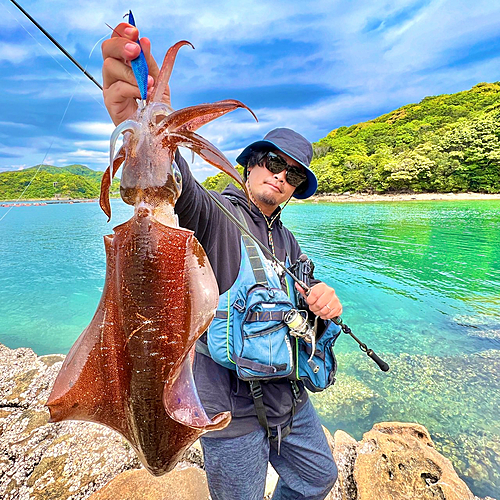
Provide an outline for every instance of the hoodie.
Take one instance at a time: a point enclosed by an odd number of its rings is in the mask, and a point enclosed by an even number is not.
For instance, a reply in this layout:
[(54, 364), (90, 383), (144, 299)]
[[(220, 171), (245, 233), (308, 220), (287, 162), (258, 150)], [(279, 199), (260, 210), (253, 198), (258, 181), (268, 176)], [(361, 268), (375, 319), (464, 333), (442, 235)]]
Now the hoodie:
[[(192, 230), (205, 251), (214, 272), (221, 294), (228, 290), (237, 278), (240, 265), (241, 232), (222, 212), (195, 181), (185, 161), (178, 152), (175, 159), (182, 174), (182, 193), (175, 205), (175, 211), (179, 219), (180, 226)], [(248, 383), (238, 379), (236, 372), (219, 365), (210, 358), (200, 353), (196, 353), (193, 369), (196, 386), (202, 403), (207, 413), (211, 417), (223, 411), (231, 411), (232, 421), (225, 429), (208, 433), (205, 437), (236, 437), (255, 431), (260, 427)], [(286, 425), (290, 420), (294, 401), (290, 381), (284, 380), (262, 382), (263, 400), (270, 427)], [(242, 209), (250, 232), (269, 248), (268, 229), (264, 216), (252, 202), (250, 206), (243, 192), (230, 184), (222, 193), (212, 192), (233, 215), (239, 216), (233, 202), (228, 199), (228, 194)], [(273, 223), (272, 232), (276, 257), (281, 261), (285, 261), (285, 237), (291, 244), (290, 261), (295, 263), (302, 251), (292, 233), (282, 224), (279, 215)], [(302, 383), (298, 382), (300, 393), (296, 411), (304, 405), (308, 397)]]

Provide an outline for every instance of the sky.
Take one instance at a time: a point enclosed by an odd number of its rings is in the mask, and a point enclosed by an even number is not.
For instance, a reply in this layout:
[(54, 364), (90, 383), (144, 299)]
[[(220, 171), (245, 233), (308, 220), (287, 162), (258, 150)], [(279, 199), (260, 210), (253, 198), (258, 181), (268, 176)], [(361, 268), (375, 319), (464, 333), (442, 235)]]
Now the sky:
[[(184, 47), (180, 50), (171, 78), (172, 105), (177, 108), (224, 99), (239, 99), (251, 108), (260, 119), (257, 124), (246, 110), (237, 110), (201, 128), (198, 132), (222, 150), (232, 163), (243, 148), (276, 127), (290, 127), (315, 142), (336, 128), (372, 119), (408, 103), (418, 102), (427, 96), (466, 90), (478, 83), (500, 81), (500, 2), (489, 0), (355, 0), (273, 0), (188, 2), (180, 0), (129, 3), (87, 0), (79, 4), (57, 0), (20, 0), (21, 5), (98, 80), (102, 83), (100, 43), (111, 34), (105, 23), (116, 26), (131, 8), (141, 35), (151, 38), (154, 57), (160, 62), (169, 47), (179, 40), (189, 40), (196, 48)], [(104, 106), (101, 92), (8, 0), (0, 0), (0, 171), (18, 170), (42, 163), (60, 166), (78, 163), (103, 171), (109, 163), (109, 139), (114, 128)], [(196, 158), (191, 168), (199, 181), (217, 173), (216, 169)]]

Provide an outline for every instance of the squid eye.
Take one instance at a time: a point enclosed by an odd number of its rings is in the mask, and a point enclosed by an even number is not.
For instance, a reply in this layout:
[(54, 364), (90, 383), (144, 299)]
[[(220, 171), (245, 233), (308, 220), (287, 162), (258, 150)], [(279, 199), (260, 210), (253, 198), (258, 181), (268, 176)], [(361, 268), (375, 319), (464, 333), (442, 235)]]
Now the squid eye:
[(179, 192), (180, 193), (182, 189), (182, 175), (178, 166), (174, 160), (172, 163), (172, 171), (173, 175), (177, 188)]

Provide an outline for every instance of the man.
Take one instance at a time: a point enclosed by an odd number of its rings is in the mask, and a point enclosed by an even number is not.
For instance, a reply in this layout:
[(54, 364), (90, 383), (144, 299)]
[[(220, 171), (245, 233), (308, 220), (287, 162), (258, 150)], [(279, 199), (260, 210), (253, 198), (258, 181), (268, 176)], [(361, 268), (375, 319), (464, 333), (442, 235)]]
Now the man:
[[(208, 354), (197, 353), (193, 368), (198, 392), (208, 415), (213, 416), (222, 411), (231, 411), (233, 419), (230, 425), (221, 431), (209, 433), (202, 438), (205, 466), (212, 500), (263, 500), (268, 461), (272, 464), (280, 476), (273, 500), (298, 499), (324, 499), (336, 480), (337, 471), (318, 418), (301, 383), (294, 386), (286, 379), (261, 383), (268, 430), (260, 424), (249, 384), (238, 379), (235, 372), (216, 363)], [(241, 211), (250, 230), (283, 263), (289, 246), (288, 260), (293, 263), (301, 253), (298, 243), (279, 219), (281, 206), (293, 196), (304, 199), (314, 194), (318, 182), (309, 167), (312, 156), (312, 146), (303, 136), (289, 129), (282, 128), (271, 131), (262, 141), (257, 141), (243, 150), (237, 160), (245, 169), (244, 175), (252, 203), (250, 208), (243, 193), (231, 184), (222, 194), (214, 193), (227, 209), (239, 218)], [(175, 208), (181, 226), (192, 230), (206, 252), (216, 277), (221, 295), (227, 292), (234, 284), (240, 269), (241, 234), (194, 180), (184, 159), (177, 152), (176, 161), (182, 173), (182, 193)], [(103, 43), (103, 72), (105, 104), (115, 124), (121, 123), (135, 112), (140, 95), (128, 62), (138, 56), (139, 46), (132, 42), (138, 38), (138, 30), (123, 22), (116, 29), (111, 39)], [(307, 299), (310, 310), (325, 320), (341, 315), (342, 308), (334, 289), (316, 280)], [(158, 75), (158, 68), (150, 53), (150, 42), (143, 38), (141, 42), (150, 70), (149, 87)], [(206, 334), (201, 340), (206, 342)]]

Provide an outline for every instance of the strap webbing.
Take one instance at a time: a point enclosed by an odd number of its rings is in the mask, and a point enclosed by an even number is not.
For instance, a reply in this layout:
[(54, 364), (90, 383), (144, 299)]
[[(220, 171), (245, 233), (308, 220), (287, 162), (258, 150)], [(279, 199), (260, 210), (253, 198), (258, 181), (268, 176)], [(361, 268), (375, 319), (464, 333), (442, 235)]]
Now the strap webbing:
[(262, 311), (260, 312), (254, 312), (246, 317), (246, 322), (258, 322), (279, 321), (283, 321), (287, 313), (286, 311)]
[(285, 370), (288, 366), (285, 364), (272, 365), (264, 364), (250, 360), (251, 359), (242, 358), (233, 353), (233, 360), (239, 367), (270, 375), (274, 374), (277, 372)]
[[(250, 262), (256, 283), (259, 284), (264, 285), (268, 283), (262, 260), (259, 255), (256, 245), (249, 236), (242, 234), (242, 240), (245, 246)], [(245, 218), (242, 208), (238, 205), (234, 205), (239, 214), (239, 219), (247, 231), (249, 231), (248, 225)]]
[(249, 383), (252, 396), (253, 397), (254, 405), (259, 423), (267, 432), (267, 437), (271, 439), (271, 431), (269, 427), (268, 422), (266, 411), (263, 401), (263, 396), (262, 387), (259, 381), (250, 381)]

